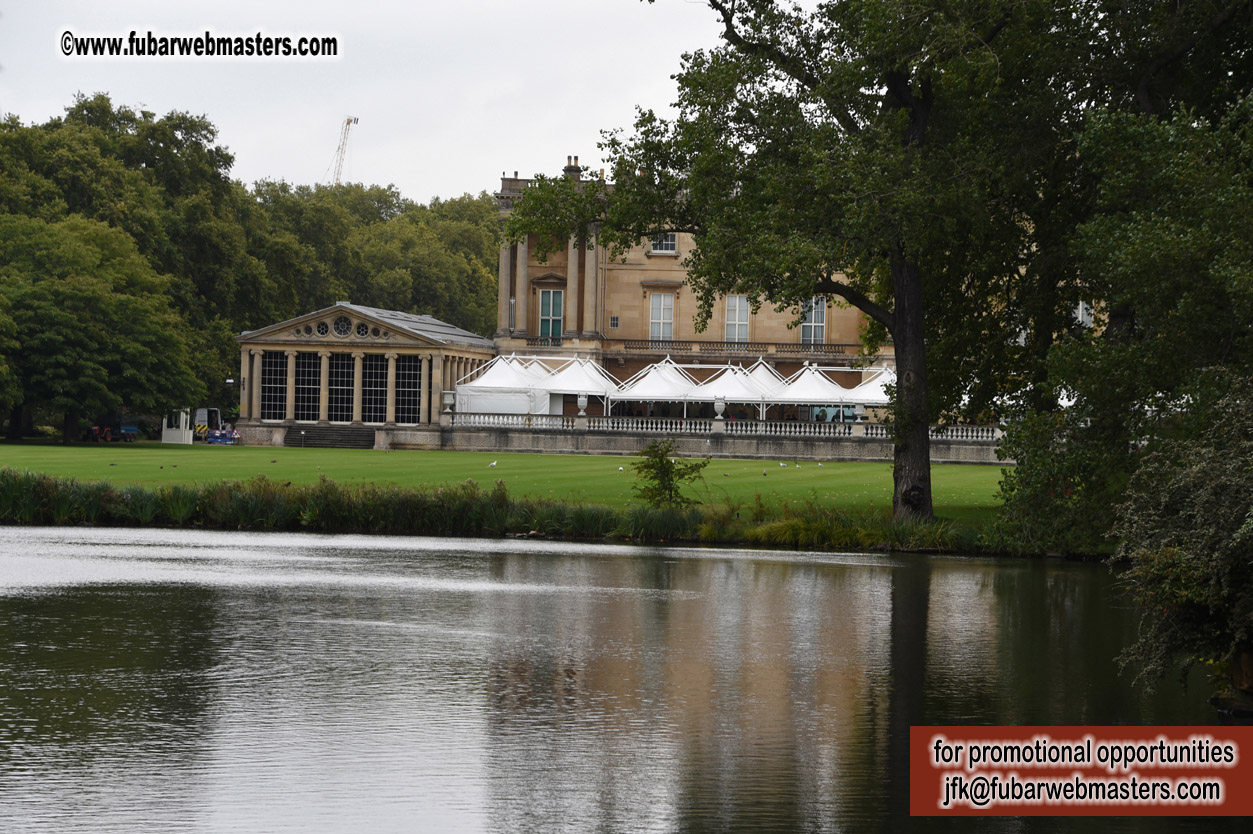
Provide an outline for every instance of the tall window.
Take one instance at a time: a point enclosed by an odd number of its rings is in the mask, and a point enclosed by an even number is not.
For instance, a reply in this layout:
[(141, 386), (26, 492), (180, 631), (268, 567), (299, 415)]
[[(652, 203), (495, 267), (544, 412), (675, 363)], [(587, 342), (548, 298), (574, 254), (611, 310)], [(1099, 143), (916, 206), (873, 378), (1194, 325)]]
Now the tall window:
[(801, 344), (825, 344), (825, 325), (826, 297), (816, 296), (805, 305), (804, 316), (801, 326)]
[(285, 418), (286, 404), (287, 358), (284, 351), (264, 351), (262, 358), (260, 417), (265, 420), (281, 420)]
[(651, 293), (650, 335), (649, 339), (655, 341), (672, 341), (673, 335), (674, 293)]
[(655, 253), (670, 254), (677, 254), (677, 238), (676, 233), (672, 232), (661, 233), (653, 237), (651, 251)]
[(540, 309), (539, 313), (540, 337), (550, 340), (550, 344), (560, 343), (563, 323), (563, 290), (555, 290), (545, 289), (540, 291)]
[(328, 388), (328, 420), (334, 422), (351, 422), (353, 406), (354, 360), (350, 353), (334, 353), (330, 356)]
[(321, 380), (321, 357), (315, 352), (298, 352), (296, 360), (295, 401), (295, 419), (302, 421), (315, 421), (319, 419), (319, 404)]
[(363, 357), (362, 374), (362, 421), (366, 423), (381, 423), (385, 422), (386, 406), (387, 372), (388, 359), (383, 354), (367, 354)]
[(727, 295), (726, 300), (726, 317), (725, 342), (748, 342), (749, 303), (746, 295)]
[(417, 424), (420, 418), (421, 382), (421, 356), (402, 355), (397, 358), (396, 391), (396, 423), (401, 424)]

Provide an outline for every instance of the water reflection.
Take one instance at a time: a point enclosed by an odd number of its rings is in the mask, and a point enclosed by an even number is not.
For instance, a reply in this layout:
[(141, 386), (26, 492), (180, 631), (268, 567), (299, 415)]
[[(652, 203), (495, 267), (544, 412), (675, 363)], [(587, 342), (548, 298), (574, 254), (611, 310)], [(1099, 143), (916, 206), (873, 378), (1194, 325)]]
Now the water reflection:
[[(1167, 687), (1151, 698), (1132, 689), (1110, 661), (1134, 631), (1134, 613), (1111, 605), (1111, 579), (1102, 566), (1036, 562), (655, 550), (528, 543), (119, 531), (7, 530), (0, 565), (0, 831), (617, 831), (1184, 830), (1188, 823), (1135, 820), (911, 820), (907, 815), (907, 732), (910, 724), (1024, 724), (1215, 723), (1202, 700)], [(1231, 820), (1192, 825), (1193, 830), (1236, 830)]]

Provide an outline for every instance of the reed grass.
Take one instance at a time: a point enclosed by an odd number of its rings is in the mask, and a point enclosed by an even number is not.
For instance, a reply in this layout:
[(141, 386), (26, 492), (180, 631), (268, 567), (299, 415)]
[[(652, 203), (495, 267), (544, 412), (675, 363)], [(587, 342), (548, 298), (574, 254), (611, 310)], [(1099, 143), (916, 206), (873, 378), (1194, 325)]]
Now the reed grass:
[(758, 493), (751, 503), (734, 500), (689, 507), (651, 507), (637, 503), (620, 509), (594, 504), (511, 497), (501, 480), (487, 490), (471, 479), (459, 484), (411, 487), (371, 484), (342, 484), (325, 477), (310, 485), (279, 482), (260, 475), (245, 481), (224, 480), (201, 484), (168, 484), (153, 488), (55, 477), (0, 467), (0, 524), (199, 527), (207, 529), (446, 536), (534, 536), (588, 540), (618, 539), (641, 543), (746, 543), (766, 547), (823, 550), (898, 550), (972, 552), (988, 551), (989, 546), (980, 529), (950, 521), (912, 524), (895, 523), (886, 513), (845, 509), (815, 497), (802, 501), (767, 500)]

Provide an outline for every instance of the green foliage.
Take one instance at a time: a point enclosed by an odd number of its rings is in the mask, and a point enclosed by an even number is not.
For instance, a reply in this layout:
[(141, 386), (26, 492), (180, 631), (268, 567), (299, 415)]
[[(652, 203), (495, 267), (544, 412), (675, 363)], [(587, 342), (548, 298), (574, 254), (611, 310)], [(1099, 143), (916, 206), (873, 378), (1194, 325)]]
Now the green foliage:
[(637, 477), (633, 492), (651, 507), (680, 507), (690, 505), (693, 501), (682, 493), (683, 488), (695, 480), (702, 479), (702, 472), (709, 463), (709, 458), (693, 461), (686, 461), (675, 457), (672, 440), (652, 440), (641, 453), (642, 457), (632, 465)]
[(1253, 465), (1253, 379), (1224, 373), (1207, 374), (1193, 390), (1181, 419), (1189, 424), (1189, 430), (1161, 443), (1157, 450), (1146, 456), (1129, 484), (1126, 503), (1120, 507), (1115, 533), (1122, 538), (1116, 556), (1131, 564), (1125, 578), (1143, 611), (1137, 643), (1124, 655), (1124, 660), (1138, 666), (1146, 680), (1158, 678), (1173, 668), (1185, 669), (1197, 661), (1221, 661), (1253, 645)]
[(700, 512), (694, 508), (686, 508), (680, 505), (633, 505), (623, 514), (618, 532), (632, 541), (642, 543), (674, 542), (695, 538), (701, 522)]
[(126, 234), (97, 222), (74, 217), (54, 223), (11, 215), (0, 215), (0, 285), (18, 335), (18, 349), (9, 359), (17, 374), (24, 399), (73, 418), (116, 411), (124, 404), (140, 411), (159, 411), (170, 405), (191, 406), (204, 391), (189, 370), (190, 360), (182, 322), (167, 304), (167, 280), (153, 272)]
[[(1096, 213), (1078, 229), (1073, 251), (1081, 258), (1094, 299), (1099, 299), (1097, 328), (1073, 330), (1051, 348), (1046, 364), (1050, 378), (1036, 387), (1037, 401), (1011, 426), (1002, 449), (1018, 462), (1003, 484), (1004, 515), (1001, 533), (1013, 550), (1075, 552), (1107, 535), (1114, 521), (1114, 510), (1144, 455), (1166, 439), (1196, 432), (1196, 423), (1180, 422), (1179, 413), (1190, 411), (1183, 401), (1205, 367), (1218, 364), (1238, 374), (1253, 374), (1253, 263), (1253, 186), (1246, 174), (1253, 165), (1253, 99), (1238, 101), (1222, 119), (1212, 122), (1185, 111), (1166, 121), (1143, 116), (1107, 114), (1090, 120), (1079, 145), (1085, 164), (1101, 181)], [(1071, 393), (1074, 404), (1060, 411), (1054, 407), (1060, 394)]]

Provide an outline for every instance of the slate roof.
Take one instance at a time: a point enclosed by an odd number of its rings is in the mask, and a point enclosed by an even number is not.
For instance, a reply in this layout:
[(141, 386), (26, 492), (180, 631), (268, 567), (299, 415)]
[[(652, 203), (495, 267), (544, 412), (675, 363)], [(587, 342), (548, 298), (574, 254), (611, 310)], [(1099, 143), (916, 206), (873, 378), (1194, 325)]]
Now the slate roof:
[(458, 344), (491, 349), (495, 346), (491, 339), (485, 338), (428, 315), (418, 315), (340, 302), (337, 306), (354, 310), (362, 314), (386, 321), (398, 330), (404, 330), (446, 344)]
[(420, 315), (376, 308), (341, 301), (330, 307), (251, 331), (242, 332), (237, 340), (244, 341), (266, 334), (281, 332), (294, 323), (342, 312), (354, 313), (376, 321), (401, 334), (409, 334), (437, 344), (494, 350), (494, 343), (491, 339), (485, 338), (428, 315)]

